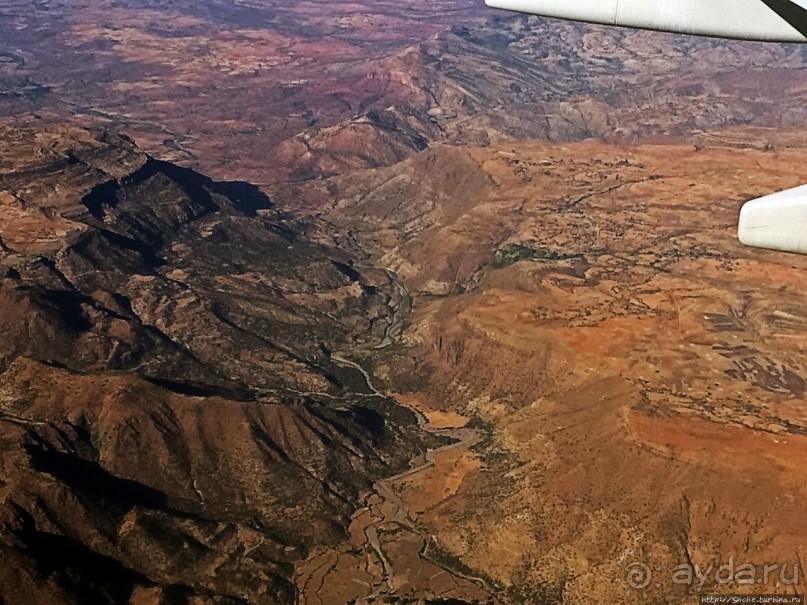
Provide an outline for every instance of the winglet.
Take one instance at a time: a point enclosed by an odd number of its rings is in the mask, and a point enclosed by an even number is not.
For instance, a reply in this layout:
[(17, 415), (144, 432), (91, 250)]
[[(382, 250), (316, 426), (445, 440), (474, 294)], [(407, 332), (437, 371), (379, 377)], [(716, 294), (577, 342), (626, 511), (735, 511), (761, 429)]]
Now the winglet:
[(796, 188), (780, 192), (747, 202), (741, 209), (738, 232), (739, 240), (745, 245), (800, 254), (807, 254), (807, 184)]

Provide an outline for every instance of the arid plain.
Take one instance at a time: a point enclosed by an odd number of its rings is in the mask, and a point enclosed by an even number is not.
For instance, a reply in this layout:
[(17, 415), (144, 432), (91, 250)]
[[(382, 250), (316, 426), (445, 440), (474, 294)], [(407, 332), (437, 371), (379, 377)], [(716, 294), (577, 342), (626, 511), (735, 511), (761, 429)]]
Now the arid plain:
[[(801, 514), (804, 475), (799, 461), (804, 454), (804, 305), (799, 278), (806, 264), (798, 257), (749, 250), (736, 243), (735, 222), (742, 201), (783, 184), (798, 184), (804, 153), (665, 145), (618, 146), (589, 142), (560, 145), (528, 142), (459, 150), (438, 147), (390, 170), (376, 193), (360, 194), (365, 211), (383, 208), (361, 231), (384, 251), (383, 259), (419, 291), (404, 353), (376, 370), (420, 409), (456, 413), (449, 427), (470, 423), (482, 437), (466, 449), (448, 452), (418, 479), (396, 482), (396, 491), (420, 524), (423, 537), (436, 536), (454, 556), (487, 580), (479, 586), (499, 595), (508, 585), (528, 602), (694, 602), (698, 579), (688, 586), (673, 574), (679, 566), (782, 562), (788, 581), (803, 558)], [(424, 201), (416, 221), (390, 228), (402, 216), (393, 192), (409, 189), (401, 199)], [(626, 583), (633, 563), (649, 566), (655, 577), (638, 591)], [(457, 182), (486, 182), (457, 207)], [(458, 172), (435, 170), (435, 179), (422, 179), (427, 167), (448, 161)], [(765, 590), (804, 590), (802, 575), (798, 588), (773, 580)], [(704, 582), (707, 591), (744, 589), (717, 585), (714, 574)], [(342, 207), (352, 209), (356, 194), (351, 189)], [(434, 582), (424, 569), (419, 589)]]

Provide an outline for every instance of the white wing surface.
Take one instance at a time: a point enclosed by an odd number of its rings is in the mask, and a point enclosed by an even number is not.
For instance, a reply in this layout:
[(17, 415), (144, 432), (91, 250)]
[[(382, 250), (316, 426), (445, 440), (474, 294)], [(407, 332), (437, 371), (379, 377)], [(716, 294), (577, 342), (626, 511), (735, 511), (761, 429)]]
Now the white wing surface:
[(488, 6), (503, 9), (552, 17), (603, 24), (681, 33), (750, 40), (789, 42), (807, 42), (807, 0), (485, 0)]
[(807, 254), (807, 185), (806, 185), (746, 202), (741, 211), (738, 232), (740, 241), (746, 245), (802, 254)]

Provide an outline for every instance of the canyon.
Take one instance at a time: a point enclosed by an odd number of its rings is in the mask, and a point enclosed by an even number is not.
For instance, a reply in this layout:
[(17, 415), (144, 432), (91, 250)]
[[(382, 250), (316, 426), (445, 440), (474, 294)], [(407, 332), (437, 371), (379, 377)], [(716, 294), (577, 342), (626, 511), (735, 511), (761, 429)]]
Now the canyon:
[[(804, 257), (745, 248), (735, 240), (737, 214), (745, 200), (804, 183), (806, 56), (799, 46), (748, 44), (577, 25), (496, 13), (470, 1), (333, 3), (107, 1), (70, 3), (46, 0), (0, 6), (0, 552), (0, 603), (129, 603), (472, 604), (697, 603), (699, 593), (804, 593), (804, 457), (807, 446)], [(682, 566), (717, 567), (731, 559), (739, 565), (773, 563), (803, 572), (748, 584), (681, 582), (674, 572)]]

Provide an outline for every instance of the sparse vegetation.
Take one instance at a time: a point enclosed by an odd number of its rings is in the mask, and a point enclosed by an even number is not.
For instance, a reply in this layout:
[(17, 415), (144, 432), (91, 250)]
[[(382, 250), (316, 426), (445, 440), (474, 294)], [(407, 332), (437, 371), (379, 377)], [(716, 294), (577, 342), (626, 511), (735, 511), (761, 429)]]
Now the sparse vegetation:
[(435, 539), (428, 539), (424, 545), (421, 556), (431, 561), (455, 575), (471, 580), (475, 579), (480, 580), (488, 587), (498, 591), (501, 588), (496, 581), (483, 572), (471, 568), (452, 552), (442, 546)]
[(511, 243), (503, 247), (496, 250), (494, 258), (490, 263), (493, 268), (498, 269), (504, 268), (521, 261), (555, 261), (566, 260), (574, 258), (581, 258), (583, 254), (567, 254), (541, 247), (537, 247), (533, 244)]

